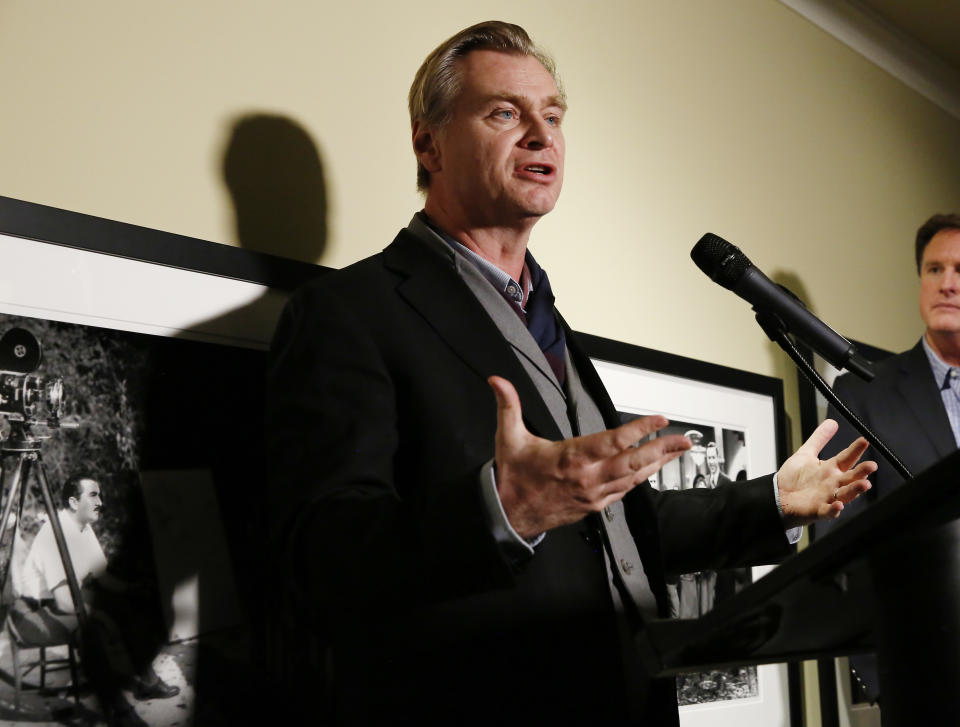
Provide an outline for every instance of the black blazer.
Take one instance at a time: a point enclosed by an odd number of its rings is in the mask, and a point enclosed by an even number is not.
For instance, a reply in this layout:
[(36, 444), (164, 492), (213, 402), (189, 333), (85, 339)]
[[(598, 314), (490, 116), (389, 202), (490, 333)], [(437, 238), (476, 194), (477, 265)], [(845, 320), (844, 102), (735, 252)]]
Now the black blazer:
[[(909, 350), (879, 362), (876, 366), (876, 377), (869, 383), (849, 373), (838, 378), (833, 387), (840, 399), (858, 415), (916, 476), (955, 450), (956, 444), (937, 383), (934, 378), (921, 341)], [(816, 524), (818, 537), (843, 524), (859, 512), (905, 483), (899, 473), (871, 446), (863, 458), (876, 460), (879, 469), (871, 476), (872, 490), (845, 507), (838, 520)], [(875, 701), (879, 695), (879, 674), (875, 656), (867, 654), (851, 656), (850, 662), (868, 700)], [(825, 458), (833, 455), (860, 435), (831, 404), (828, 408), (828, 416), (838, 421), (840, 429), (821, 455)]]
[[(404, 229), (382, 253), (316, 280), (293, 295), (281, 319), (272, 349), (268, 385), (268, 424), (273, 534), (280, 547), (280, 564), (327, 626), (333, 654), (335, 710), (340, 724), (517, 723), (585, 719), (592, 723), (627, 724), (628, 700), (657, 725), (677, 722), (673, 679), (651, 680), (623, 649), (624, 622), (614, 617), (596, 521), (592, 518), (549, 532), (532, 557), (507, 558), (493, 539), (480, 496), (477, 473), (493, 456), (497, 404), (485, 378), (495, 374), (509, 379), (518, 390), (527, 427), (541, 438), (561, 438), (553, 417), (493, 321), (456, 273), (452, 262)], [(667, 605), (664, 573), (776, 559), (788, 552), (769, 477), (734, 487), (660, 494), (647, 485), (634, 489), (624, 501), (647, 575), (662, 608)], [(584, 384), (611, 427), (620, 421), (594, 369), (568, 329), (568, 349)]]
[[(921, 341), (911, 349), (877, 363), (875, 378), (869, 383), (849, 373), (839, 377), (834, 384), (835, 392), (894, 452), (915, 476), (952, 452), (957, 448), (937, 383), (934, 378)], [(863, 458), (877, 460), (878, 470), (871, 478), (873, 489), (847, 507), (836, 522), (844, 522), (903, 483), (903, 477), (871, 446)], [(839, 422), (840, 429), (823, 453), (830, 457), (860, 434), (830, 405), (827, 414)]]

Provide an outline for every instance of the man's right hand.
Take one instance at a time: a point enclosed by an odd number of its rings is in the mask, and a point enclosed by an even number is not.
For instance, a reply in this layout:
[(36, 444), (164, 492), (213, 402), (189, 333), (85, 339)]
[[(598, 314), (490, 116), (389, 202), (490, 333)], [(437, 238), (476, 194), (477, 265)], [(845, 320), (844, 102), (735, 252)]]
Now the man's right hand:
[(578, 521), (591, 512), (597, 512), (623, 497), (633, 488), (692, 446), (690, 440), (681, 435), (669, 435), (635, 446), (642, 438), (667, 426), (668, 420), (660, 415), (641, 417), (614, 429), (555, 442), (535, 436), (527, 430), (523, 422), (519, 397), (513, 385), (504, 378), (493, 376), (487, 379), (497, 398), (498, 416), (495, 449), (496, 480), (500, 499), (510, 524), (520, 537), (529, 538), (551, 529)]

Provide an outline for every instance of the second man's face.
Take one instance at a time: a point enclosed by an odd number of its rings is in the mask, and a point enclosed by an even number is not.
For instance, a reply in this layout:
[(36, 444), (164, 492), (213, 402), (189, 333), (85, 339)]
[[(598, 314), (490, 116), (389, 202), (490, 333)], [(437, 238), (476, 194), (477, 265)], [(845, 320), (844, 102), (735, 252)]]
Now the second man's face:
[(960, 333), (960, 229), (946, 229), (939, 232), (931, 239), (924, 251), (921, 262), (919, 308), (928, 330), (935, 333)]
[(551, 74), (534, 57), (484, 50), (471, 52), (461, 59), (462, 87), (454, 106), (451, 120), (435, 134), (438, 171), (432, 173), (430, 193), (457, 207), (457, 211), (471, 226), (511, 225), (526, 218), (537, 218), (553, 210), (562, 186), (565, 146), (561, 127), (565, 106)]

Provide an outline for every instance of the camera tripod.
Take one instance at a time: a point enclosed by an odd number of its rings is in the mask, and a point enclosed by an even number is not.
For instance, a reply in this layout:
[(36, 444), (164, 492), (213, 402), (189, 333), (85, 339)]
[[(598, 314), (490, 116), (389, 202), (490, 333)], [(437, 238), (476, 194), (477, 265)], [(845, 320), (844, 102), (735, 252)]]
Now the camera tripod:
[[(86, 615), (81, 589), (69, 553), (56, 507), (51, 495), (42, 459), (42, 439), (33, 434), (30, 423), (22, 421), (10, 421), (11, 429), (10, 436), (0, 442), (0, 487), (4, 487), (3, 495), (5, 500), (0, 518), (0, 542), (2, 542), (10, 523), (10, 517), (14, 502), (18, 501), (17, 520), (19, 524), (31, 473), (35, 476), (58, 549), (80, 626), (84, 626)], [(0, 585), (5, 584), (10, 573), (13, 552), (12, 547), (0, 576)], [(17, 460), (8, 483), (4, 483), (7, 472), (4, 466), (7, 458), (13, 456)]]
[[(37, 483), (59, 553), (72, 599), (81, 641), (87, 625), (87, 615), (79, 582), (70, 556), (57, 509), (51, 495), (42, 459), (42, 438), (34, 434), (30, 422), (19, 420), (8, 420), (11, 427), (10, 436), (0, 441), (0, 493), (3, 497), (3, 508), (0, 517), (0, 544), (10, 528), (14, 504), (17, 503), (16, 524), (20, 523), (25, 497), (30, 485), (32, 474)], [(14, 542), (11, 541), (9, 552), (0, 570), (0, 588), (5, 586), (9, 577), (14, 554)], [(6, 467), (8, 460), (14, 460), (13, 467)]]

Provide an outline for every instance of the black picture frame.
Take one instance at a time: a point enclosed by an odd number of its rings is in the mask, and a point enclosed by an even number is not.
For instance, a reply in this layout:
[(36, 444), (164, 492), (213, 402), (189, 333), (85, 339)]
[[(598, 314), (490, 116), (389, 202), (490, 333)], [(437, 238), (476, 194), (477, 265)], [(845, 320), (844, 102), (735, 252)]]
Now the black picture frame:
[[(328, 268), (6, 197), (0, 199), (0, 335), (12, 325), (43, 333), (44, 360), (37, 373), (63, 375), (67, 399), (87, 390), (56, 337), (105, 352), (96, 367), (83, 360), (85, 370), (101, 372), (103, 359), (122, 358), (125, 368), (116, 377), (130, 407), (114, 417), (123, 424), (105, 423), (86, 406), (77, 431), (105, 430), (135, 447), (141, 496), (135, 509), (118, 492), (131, 475), (114, 476), (115, 460), (93, 464), (115, 521), (149, 530), (159, 597), (167, 619), (169, 653), (158, 654), (158, 658), (177, 662), (180, 696), (136, 704), (146, 722), (189, 724), (201, 714), (240, 724), (249, 714), (234, 690), (263, 690), (245, 657), (233, 658), (249, 646), (257, 605), (246, 597), (260, 584), (242, 584), (242, 570), (259, 555), (244, 543), (257, 536), (254, 528), (232, 528), (228, 521), (251, 522), (252, 488), (262, 489), (262, 385), (267, 349), (278, 313), (289, 292)], [(14, 699), (0, 699), (0, 716), (9, 723), (51, 721), (72, 703), (55, 689), (41, 698), (25, 691), (20, 709), (8, 709)], [(65, 428), (55, 433), (43, 452), (52, 489), (58, 494), (66, 468), (76, 464), (81, 447)], [(104, 516), (94, 527), (110, 561), (132, 541), (111, 548), (121, 537), (107, 529), (112, 520)], [(155, 507), (166, 496), (148, 496), (148, 482), (155, 494), (171, 487), (182, 511)], [(0, 691), (13, 683), (12, 665), (2, 660)], [(169, 524), (183, 513), (191, 531), (184, 533)], [(205, 674), (203, 695), (192, 688), (200, 673)], [(223, 508), (235, 508), (240, 518), (225, 517)], [(146, 520), (132, 520), (140, 509), (148, 511)]]
[[(579, 332), (578, 338), (597, 368), (620, 413), (661, 413), (674, 420), (716, 424), (717, 430), (744, 427), (748, 418), (753, 428), (763, 430), (769, 451), (762, 465), (765, 471), (757, 471), (757, 462), (748, 475), (752, 477), (776, 470), (787, 457), (783, 385), (780, 379)], [(766, 687), (776, 692), (776, 697), (761, 694), (760, 698), (718, 702), (681, 707), (681, 722), (684, 726), (740, 724), (771, 724), (788, 719), (792, 727), (803, 725), (803, 698), (799, 663), (768, 667), (781, 673), (776, 684)], [(737, 401), (739, 396), (746, 406), (758, 405), (757, 414), (724, 414), (731, 401)], [(637, 388), (631, 392), (631, 379), (636, 379)]]
[(236, 279), (283, 291), (291, 291), (329, 268), (154, 229), (93, 216), (8, 197), (0, 196), (0, 234), (158, 265), (183, 269), (196, 273)]

